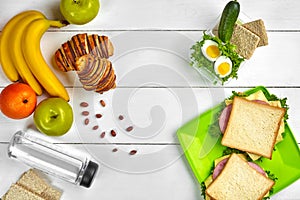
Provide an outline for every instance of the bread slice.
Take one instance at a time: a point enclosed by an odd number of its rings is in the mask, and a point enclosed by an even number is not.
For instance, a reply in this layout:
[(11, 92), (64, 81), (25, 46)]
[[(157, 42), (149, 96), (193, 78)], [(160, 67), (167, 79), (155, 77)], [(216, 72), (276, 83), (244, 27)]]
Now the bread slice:
[(16, 184), (20, 186), (21, 186), (27, 190), (36, 194), (48, 200), (59, 200), (61, 196), (61, 192), (51, 186), (43, 179), (40, 176), (35, 170), (31, 169), (30, 169), (22, 175)]
[(235, 23), (234, 29), (230, 42), (231, 43), (235, 45), (236, 45), (236, 52), (241, 56), (246, 59), (250, 59), (254, 52), (260, 40), (259, 36), (258, 36), (252, 32), (240, 25), (236, 24)]
[(274, 181), (261, 174), (254, 169), (244, 160), (236, 154), (232, 154), (228, 160), (224, 168), (217, 178), (210, 184), (206, 190), (206, 194), (213, 199), (228, 199), (232, 200), (249, 199), (249, 200), (262, 199), (274, 185)]
[(233, 104), (231, 114), (229, 118), (228, 124), (222, 139), (221, 143), (222, 145), (241, 150), (247, 152), (262, 156), (271, 159), (272, 157), (272, 152), (275, 144), (279, 129), (281, 121), (285, 113), (285, 109), (255, 102), (239, 97), (234, 97)]
[(260, 37), (260, 40), (257, 47), (264, 46), (268, 45), (268, 38), (267, 34), (263, 20), (259, 19), (257, 20), (243, 24), (242, 26), (244, 27), (255, 34)]
[(40, 196), (41, 196), (46, 199), (49, 200), (59, 200), (61, 197), (62, 193), (58, 190), (52, 187), (48, 187), (47, 189), (42, 192)]
[(16, 184), (12, 184), (10, 188), (6, 194), (2, 197), (2, 200), (47, 200), (34, 193), (25, 189), (25, 188), (21, 186)]
[(24, 173), (23, 173), (19, 180), (18, 179), (17, 184), (27, 189), (28, 190), (35, 192), (36, 194), (40, 194), (50, 186), (42, 179), (40, 177), (33, 169), (31, 169)]

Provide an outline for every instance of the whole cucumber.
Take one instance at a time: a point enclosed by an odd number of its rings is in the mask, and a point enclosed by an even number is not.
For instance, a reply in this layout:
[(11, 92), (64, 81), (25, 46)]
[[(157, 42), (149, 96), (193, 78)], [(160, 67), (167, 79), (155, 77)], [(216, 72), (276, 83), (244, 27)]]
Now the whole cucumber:
[(236, 1), (232, 1), (228, 2), (224, 9), (222, 13), (221, 18), (218, 29), (218, 35), (220, 39), (224, 42), (226, 42), (230, 41), (231, 38), (233, 33), (234, 26), (237, 20), (240, 10), (240, 4)]

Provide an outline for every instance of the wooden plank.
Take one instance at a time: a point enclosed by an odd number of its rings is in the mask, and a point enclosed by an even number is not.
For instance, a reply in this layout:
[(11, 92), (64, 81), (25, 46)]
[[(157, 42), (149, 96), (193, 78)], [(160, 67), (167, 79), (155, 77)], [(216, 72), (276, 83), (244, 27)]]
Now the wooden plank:
[[(74, 123), (72, 128), (69, 133), (61, 137), (56, 138), (56, 142), (77, 143), (135, 143), (178, 144), (176, 134), (176, 130), (181, 126), (202, 113), (218, 104), (226, 98), (231, 95), (231, 91), (243, 91), (248, 88), (146, 88), (119, 88), (110, 92), (100, 95), (98, 93), (90, 92), (78, 88), (73, 90), (69, 90), (71, 98), (70, 104), (72, 105), (74, 114)], [(298, 103), (300, 92), (300, 88), (270, 88), (270, 92), (281, 98), (288, 97), (288, 105), (290, 105), (288, 122), (298, 142), (300, 142), (300, 126), (297, 120), (300, 110), (300, 106)], [(15, 131), (29, 127), (33, 127), (33, 120), (32, 116), (23, 120), (12, 120), (5, 117), (1, 113), (0, 118), (1, 129), (0, 142), (8, 142)], [(89, 103), (89, 107), (83, 108), (79, 106), (81, 102), (85, 102)], [(89, 111), (90, 115), (87, 117), (81, 115), (81, 111)], [(111, 137), (110, 130), (116, 130), (117, 137)], [(98, 101), (103, 100), (106, 102), (106, 107), (102, 107)], [(130, 132), (125, 131), (128, 126), (133, 126), (133, 130)], [(103, 140), (100, 136), (103, 131), (107, 132)], [(89, 117), (89, 124), (85, 125), (84, 120)], [(102, 118), (96, 118), (95, 114), (102, 114)], [(124, 115), (123, 121), (118, 119), (119, 115)], [(93, 130), (93, 126), (99, 126), (98, 130)], [(39, 101), (43, 98), (42, 96)]]
[[(171, 1), (165, 0), (156, 1), (138, 0), (131, 0), (130, 2), (122, 0), (116, 0), (112, 2), (109, 0), (102, 0), (99, 14), (93, 21), (83, 26), (71, 26), (66, 29), (71, 30), (117, 30), (148, 29), (183, 30), (203, 30), (209, 28), (221, 13), (224, 7), (228, 1), (206, 0), (199, 1), (195, 0), (184, 1), (180, 0), (175, 0)], [(300, 30), (299, 20), (300, 16), (298, 11), (299, 5), (299, 1), (293, 1), (277, 0), (276, 4), (270, 0), (263, 1), (255, 0), (250, 2), (244, 1), (240, 1), (241, 7), (241, 12), (246, 13), (250, 18), (255, 19), (262, 18), (265, 22), (268, 30)], [(39, 0), (24, 1), (12, 0), (7, 3), (3, 3), (0, 15), (0, 29), (2, 29), (5, 23), (16, 14), (24, 10), (35, 9), (42, 11), (48, 18), (53, 19), (62, 18), (59, 9), (59, 0), (48, 1), (41, 4)]]
[[(158, 150), (158, 152), (150, 164), (147, 161), (147, 155), (138, 155), (130, 156), (126, 153), (118, 152), (112, 153), (109, 149), (115, 148), (113, 146), (107, 147), (107, 145), (88, 145), (96, 152), (102, 153), (104, 160), (98, 161), (100, 164), (100, 170), (95, 179), (92, 186), (88, 190), (71, 184), (49, 175), (46, 177), (52, 185), (63, 190), (62, 200), (73, 199), (93, 199), (96, 197), (100, 199), (131, 199), (135, 200), (146, 199), (169, 199), (180, 200), (184, 199), (197, 200), (202, 199), (200, 192), (200, 188), (185, 159), (180, 150), (180, 146), (160, 145), (155, 145), (137, 146), (140, 150), (145, 149)], [(21, 174), (30, 168), (23, 163), (8, 158), (6, 154), (6, 144), (0, 144), (0, 179), (3, 180), (0, 189), (0, 197), (6, 192), (11, 184), (16, 182)], [(287, 199), (292, 199), (296, 196), (300, 196), (299, 189), (299, 180), (276, 195), (272, 196), (272, 200)], [(160, 168), (152, 168), (152, 171), (138, 173), (133, 170), (140, 169), (149, 169), (149, 167), (160, 166), (170, 159), (173, 161)], [(66, 148), (74, 148), (85, 151), (85, 147), (78, 145), (62, 145)], [(134, 163), (134, 168), (125, 169)], [(167, 149), (165, 152), (160, 151), (162, 148)], [(122, 146), (124, 149), (129, 148), (126, 146)]]
[[(201, 38), (202, 32), (146, 31), (132, 31), (130, 32), (89, 32), (109, 36), (115, 47), (115, 54), (110, 59), (116, 72), (118, 87), (139, 87), (143, 86), (168, 87), (199, 87), (215, 86), (209, 82), (193, 68), (189, 66), (190, 58), (189, 59), (190, 48), (195, 42)], [(300, 58), (298, 55), (300, 51), (299, 45), (295, 42), (300, 40), (300, 32), (269, 32), (269, 45), (265, 47), (261, 47), (256, 50), (252, 58), (240, 67), (238, 80), (232, 80), (226, 86), (232, 87), (262, 85), (269, 86), (290, 86), (292, 87), (300, 85), (300, 80), (296, 74), (299, 71), (297, 63), (300, 63)], [(80, 86), (76, 72), (61, 72), (54, 63), (54, 52), (59, 48), (61, 44), (68, 40), (74, 35), (78, 33), (68, 32), (48, 32), (42, 39), (41, 45), (43, 54), (47, 62), (51, 67), (66, 87)], [(0, 85), (4, 86), (10, 83), (0, 68)]]

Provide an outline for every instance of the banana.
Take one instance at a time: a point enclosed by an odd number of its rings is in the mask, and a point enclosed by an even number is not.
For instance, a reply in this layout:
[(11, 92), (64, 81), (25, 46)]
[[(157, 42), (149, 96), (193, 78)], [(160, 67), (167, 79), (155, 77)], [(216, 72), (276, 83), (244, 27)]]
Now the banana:
[(11, 32), (10, 48), (9, 49), (11, 57), (13, 64), (23, 81), (29, 85), (36, 93), (37, 95), (41, 95), (43, 91), (42, 92), (42, 88), (28, 67), (22, 52), (21, 45), (23, 33), (25, 29), (29, 24), (31, 22), (36, 19), (41, 19), (46, 17), (42, 13), (38, 12), (30, 12), (22, 19), (18, 21), (15, 25), (16, 29)]
[(68, 93), (63, 85), (60, 81), (52, 71), (45, 60), (41, 52), (40, 46), (40, 42), (43, 35), (49, 28), (51, 26), (58, 27), (62, 27), (66, 25), (59, 21), (50, 20), (46, 19), (36, 19), (30, 23), (25, 29), (23, 33), (22, 44), (22, 51), (25, 59), (31, 71), (36, 78), (43, 87), (48, 93), (49, 95), (54, 96), (60, 97), (69, 102), (69, 97)]
[(11, 38), (11, 34), (15, 29), (19, 28), (15, 26), (17, 22), (18, 22), (26, 16), (32, 13), (36, 13), (38, 11), (29, 10), (31, 11), (25, 11), (20, 13), (15, 16), (10, 20), (7, 23), (4, 27), (2, 31), (0, 47), (0, 60), (3, 71), (9, 80), (13, 81), (14, 82), (19, 80), (19, 75), (16, 69), (15, 68), (11, 58), (9, 50), (10, 46)]

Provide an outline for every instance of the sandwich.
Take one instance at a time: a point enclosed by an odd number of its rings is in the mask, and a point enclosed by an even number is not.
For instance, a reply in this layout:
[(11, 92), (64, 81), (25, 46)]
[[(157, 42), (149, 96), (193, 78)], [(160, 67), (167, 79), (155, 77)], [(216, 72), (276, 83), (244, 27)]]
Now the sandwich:
[(247, 199), (251, 200), (262, 199), (266, 196), (273, 186), (275, 182), (267, 176), (263, 169), (256, 164), (252, 162), (248, 162), (245, 158), (237, 154), (233, 153), (229, 157), (224, 159), (218, 163), (214, 170), (213, 175), (209, 182), (206, 187), (205, 193), (207, 197), (206, 199), (229, 199), (234, 200)]
[(258, 102), (252, 101), (239, 97), (234, 97), (231, 113), (228, 122), (227, 127), (224, 134), (222, 138), (221, 144), (228, 147), (237, 149), (271, 159), (274, 146), (275, 146), (276, 140), (280, 126), (281, 121), (285, 113), (285, 109)]
[(251, 95), (242, 97), (242, 94), (235, 96), (231, 99), (225, 101), (226, 105), (219, 118), (219, 125), (220, 129), (223, 134), (221, 144), (225, 146), (243, 151), (248, 153), (252, 160), (256, 160), (263, 156), (269, 159), (272, 159), (272, 154), (275, 144), (276, 144), (283, 140), (282, 134), (284, 131), (284, 119), (286, 119), (286, 105), (282, 106), (280, 101), (278, 99), (274, 99), (274, 101), (268, 101), (263, 92), (261, 90)]
[(266, 171), (260, 167), (258, 159), (264, 157), (267, 159), (272, 159), (272, 154), (276, 144), (283, 140), (283, 136), (285, 124), (285, 120), (288, 119), (286, 98), (280, 99), (274, 95), (266, 95), (262, 90), (258, 90), (254, 93), (250, 94), (233, 92), (232, 96), (225, 100), (224, 106), (220, 111), (216, 113), (217, 119), (208, 130), (213, 137), (217, 132), (221, 134), (221, 144), (226, 147), (223, 152), (223, 156), (215, 160), (211, 172), (205, 180), (201, 183), (202, 193), (206, 200), (215, 199), (264, 199), (269, 197), (272, 193), (274, 184), (277, 179), (276, 174), (272, 174), (270, 171)]

